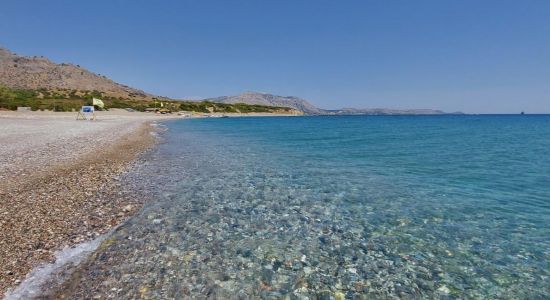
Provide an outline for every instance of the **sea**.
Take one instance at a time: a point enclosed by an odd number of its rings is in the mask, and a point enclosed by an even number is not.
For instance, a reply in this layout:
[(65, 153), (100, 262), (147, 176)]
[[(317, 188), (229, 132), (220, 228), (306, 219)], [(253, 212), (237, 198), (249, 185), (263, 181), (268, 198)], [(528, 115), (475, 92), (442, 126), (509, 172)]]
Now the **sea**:
[(86, 263), (82, 264), (62, 293), (67, 297), (133, 299), (443, 299), (550, 299), (550, 115), (440, 115), (434, 116), (334, 116), (211, 118), (166, 121), (159, 146), (145, 157), (145, 161), (122, 179), (128, 187), (143, 194), (149, 199), (142, 210), (108, 236)]

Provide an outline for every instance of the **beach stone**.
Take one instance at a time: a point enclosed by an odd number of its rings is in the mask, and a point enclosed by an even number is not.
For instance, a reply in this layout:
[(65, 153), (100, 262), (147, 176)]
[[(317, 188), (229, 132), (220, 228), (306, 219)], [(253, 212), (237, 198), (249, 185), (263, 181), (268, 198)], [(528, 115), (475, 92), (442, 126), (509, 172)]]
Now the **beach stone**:
[(450, 293), (450, 289), (447, 286), (443, 285), (441, 286), (436, 290), (444, 294), (448, 294)]
[(320, 300), (334, 300), (334, 298), (331, 293), (330, 291), (322, 291), (317, 294), (317, 299)]
[(272, 282), (274, 273), (273, 270), (264, 268), (261, 273), (261, 279), (266, 283), (270, 283)]
[(334, 295), (334, 299), (337, 300), (344, 300), (345, 298), (345, 294), (341, 292), (337, 291), (339, 292), (335, 292)]
[(275, 272), (279, 270), (283, 265), (283, 263), (281, 261), (277, 260), (276, 259), (273, 263), (273, 269)]

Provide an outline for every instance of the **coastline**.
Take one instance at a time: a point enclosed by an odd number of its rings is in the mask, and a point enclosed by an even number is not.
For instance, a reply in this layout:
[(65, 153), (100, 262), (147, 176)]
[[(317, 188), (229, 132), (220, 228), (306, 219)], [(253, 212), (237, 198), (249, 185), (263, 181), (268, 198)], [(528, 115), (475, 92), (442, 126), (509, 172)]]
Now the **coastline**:
[[(319, 118), (264, 120), (256, 119), (231, 121), (197, 120), (190, 122), (161, 122), (168, 130), (161, 135), (161, 142), (127, 173), (121, 175), (110, 199), (139, 196), (145, 205), (119, 226), (91, 241), (77, 244), (77, 255), (56, 252), (56, 263), (35, 268), (17, 288), (6, 294), (6, 299), (177, 298), (211, 297), (272, 298), (416, 298), (491, 297), (540, 298), (549, 294), (543, 281), (533, 282), (534, 276), (546, 277), (546, 240), (536, 245), (527, 243), (539, 233), (530, 230), (511, 240), (504, 234), (519, 227), (530, 228), (532, 219), (542, 226), (533, 228), (544, 231), (548, 214), (519, 215), (533, 218), (517, 219), (513, 209), (506, 213), (494, 209), (501, 206), (515, 207), (515, 176), (499, 179), (498, 198), (492, 198), (492, 190), (478, 191), (495, 180), (493, 176), (485, 176), (464, 160), (473, 148), (485, 167), (491, 167), (502, 139), (512, 141), (512, 149), (523, 145), (520, 136), (535, 142), (545, 131), (547, 120), (515, 123), (508, 132), (500, 130), (507, 120), (486, 119), (472, 125), (474, 117), (446, 119), (430, 118), (370, 119), (349, 117), (343, 120)], [(530, 170), (531, 166), (510, 157), (494, 168), (500, 173), (513, 175), (514, 169)], [(534, 197), (547, 192), (527, 179), (517, 183), (530, 185), (531, 208), (540, 209), (543, 203)], [(442, 179), (431, 171), (436, 169), (465, 175), (459, 186), (464, 193), (456, 193), (456, 178)], [(469, 147), (455, 148), (466, 136), (454, 134), (457, 127), (463, 133), (472, 131)], [(435, 153), (443, 153), (423, 169), (416, 165)], [(416, 164), (402, 169), (392, 163), (401, 158)], [(480, 185), (468, 188), (469, 178), (481, 175)], [(419, 143), (418, 134), (425, 131), (430, 138)], [(413, 149), (403, 158), (402, 143)], [(519, 220), (504, 225), (491, 220)], [(495, 134), (485, 149), (487, 133)], [(452, 159), (453, 166), (446, 163), (457, 152), (462, 155)], [(478, 266), (478, 273), (462, 266)], [(527, 128), (540, 128), (526, 136)], [(547, 174), (539, 173), (536, 178), (544, 180)], [(484, 214), (472, 214), (479, 206)], [(456, 210), (456, 204), (464, 205), (465, 210)], [(455, 235), (458, 225), (465, 230)], [(117, 193), (133, 193), (127, 197)]]
[(131, 115), (120, 112), (100, 115), (98, 122), (74, 121), (74, 114), (27, 113), (23, 114), (0, 112), (0, 138), (3, 142), (0, 146), (0, 213), (0, 294), (4, 295), (7, 290), (15, 287), (37, 266), (55, 261), (54, 254), (62, 249), (93, 240), (124, 221), (141, 207), (145, 200), (122, 192), (117, 177), (127, 171), (139, 160), (140, 155), (153, 147), (157, 140), (154, 135), (153, 122), (169, 118), (153, 115)]
[[(94, 241), (120, 225), (141, 208), (145, 201), (138, 192), (132, 193), (123, 188), (118, 181), (119, 176), (128, 171), (157, 143), (156, 133), (160, 130), (156, 125), (156, 121), (212, 117), (221, 117), (219, 114), (194, 114), (189, 117), (133, 112), (118, 110), (97, 113), (97, 121), (75, 121), (75, 113), (43, 112), (22, 112), (0, 111), (0, 205), (0, 295), (4, 296), (6, 292), (14, 290), (37, 269), (56, 262), (56, 255)], [(230, 117), (277, 117), (294, 115), (250, 113), (246, 114), (225, 114)]]

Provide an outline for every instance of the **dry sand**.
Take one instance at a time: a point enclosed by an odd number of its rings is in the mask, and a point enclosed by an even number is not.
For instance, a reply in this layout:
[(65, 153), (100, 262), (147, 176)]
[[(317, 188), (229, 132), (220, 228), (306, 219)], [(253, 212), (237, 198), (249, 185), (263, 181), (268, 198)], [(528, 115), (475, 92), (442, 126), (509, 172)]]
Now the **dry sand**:
[(75, 121), (76, 113), (14, 112), (0, 111), (0, 295), (20, 282), (31, 269), (41, 263), (52, 261), (54, 252), (66, 246), (71, 246), (95, 238), (121, 222), (141, 206), (143, 199), (118, 192), (117, 176), (129, 168), (138, 155), (154, 144), (153, 127), (149, 125), (156, 120), (176, 117), (125, 111), (99, 112), (97, 121)]

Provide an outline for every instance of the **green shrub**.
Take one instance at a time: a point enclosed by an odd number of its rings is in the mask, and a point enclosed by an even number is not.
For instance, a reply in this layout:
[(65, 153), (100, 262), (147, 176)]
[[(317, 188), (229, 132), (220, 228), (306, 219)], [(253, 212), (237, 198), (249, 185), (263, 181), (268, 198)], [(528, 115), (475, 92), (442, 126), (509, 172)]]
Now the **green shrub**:
[[(164, 103), (164, 108), (204, 113), (209, 113), (211, 108), (213, 112), (222, 113), (234, 113), (238, 112), (245, 113), (255, 112), (264, 113), (290, 111), (290, 108), (282, 107), (275, 107), (259, 105), (252, 105), (241, 103), (232, 104), (216, 103), (205, 101), (198, 102), (190, 101), (149, 100), (138, 98), (128, 98), (104, 96), (102, 92), (96, 91), (82, 91), (65, 89), (49, 90), (42, 88), (35, 90), (13, 89), (5, 87), (0, 85), (0, 108), (12, 110), (16, 110), (18, 106), (27, 106), (34, 110), (41, 110), (68, 111), (77, 110), (84, 105), (92, 105), (92, 97), (100, 98), (104, 101), (106, 109), (111, 108), (131, 108), (138, 111), (143, 111), (147, 108), (161, 108), (160, 102)], [(42, 95), (41, 99), (38, 95)]]

